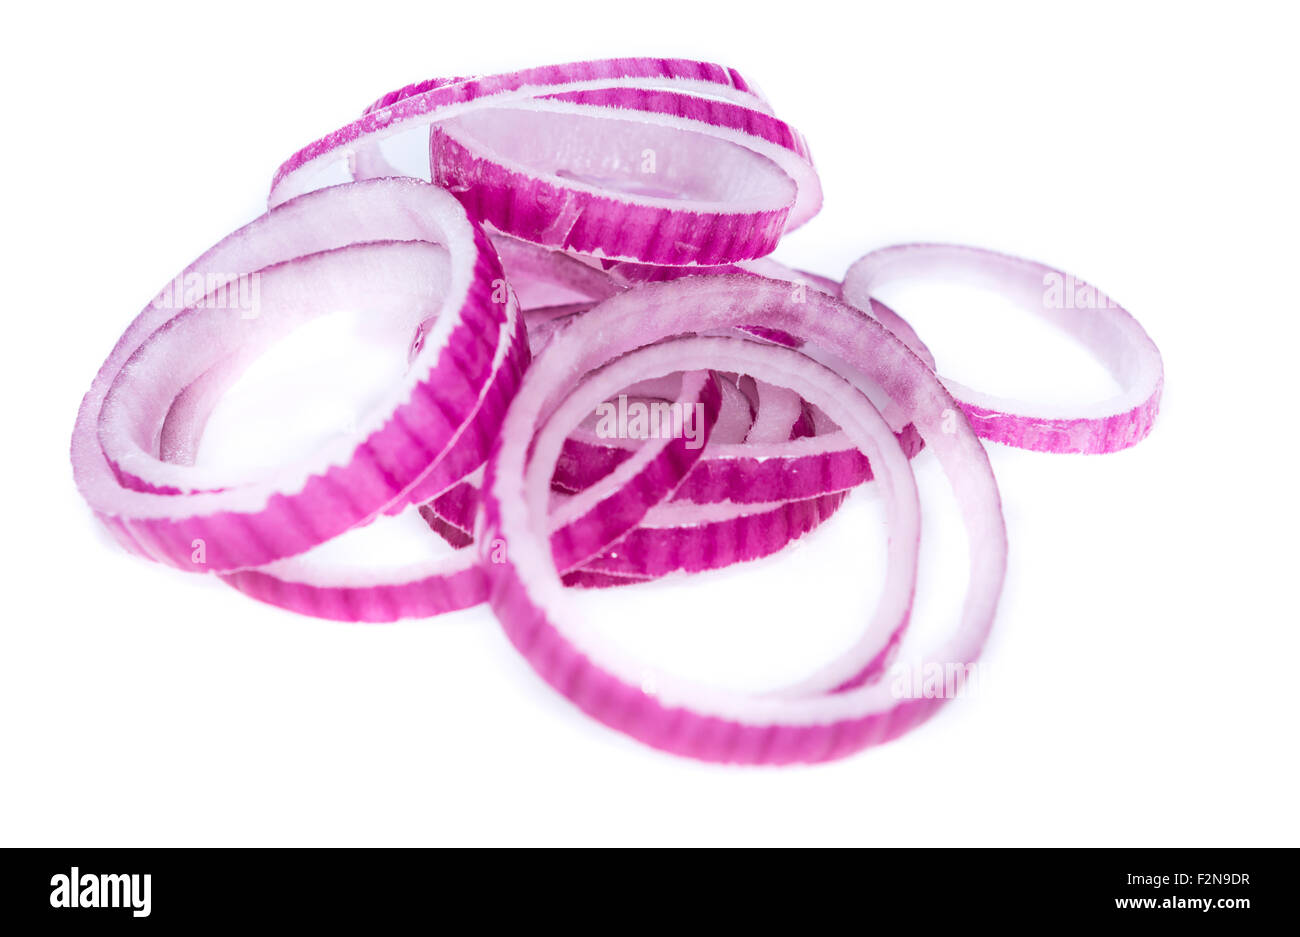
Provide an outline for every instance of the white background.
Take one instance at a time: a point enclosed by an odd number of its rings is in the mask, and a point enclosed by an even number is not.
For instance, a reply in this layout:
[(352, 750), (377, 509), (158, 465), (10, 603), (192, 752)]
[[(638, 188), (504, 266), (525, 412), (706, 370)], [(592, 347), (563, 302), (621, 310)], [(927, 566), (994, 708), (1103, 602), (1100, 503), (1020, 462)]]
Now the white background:
[[(1212, 14), (1187, 4), (969, 5), (809, 3), (370, 3), (40, 7), (24, 4), (4, 38), (5, 443), (4, 607), (0, 654), (0, 843), (40, 845), (570, 843), (645, 844), (1297, 844), (1297, 675), (1295, 419), (1296, 265), (1296, 20), (1283, 8), (1231, 4)], [(1047, 456), (991, 447), (1010, 533), (1010, 567), (983, 688), (900, 741), (824, 767), (764, 770), (704, 766), (649, 750), (590, 721), (533, 676), (483, 609), (397, 626), (351, 626), (299, 618), (122, 554), (95, 527), (72, 485), (66, 446), (79, 399), (119, 332), (159, 286), (218, 238), (259, 213), (272, 171), (293, 149), (346, 122), (381, 92), (420, 78), (635, 53), (705, 58), (739, 67), (808, 138), (824, 179), (826, 209), (776, 256), (837, 277), (867, 249), (907, 239), (950, 240), (997, 248), (1054, 263), (1100, 285), (1136, 314), (1163, 351), (1167, 379), (1164, 409), (1150, 439), (1114, 457)], [(632, 646), (720, 680), (762, 683), (787, 664), (810, 664), (848, 638), (876, 581), (881, 538), (867, 495), (788, 555), (739, 571), (587, 601)], [(995, 390), (1087, 397), (1097, 380), (1087, 361), (1032, 329), (952, 304), (917, 304), (912, 317), (950, 375)], [(928, 543), (930, 614), (961, 598), (961, 560)], [(923, 455), (916, 465), (935, 543), (953, 543), (941, 479)]]

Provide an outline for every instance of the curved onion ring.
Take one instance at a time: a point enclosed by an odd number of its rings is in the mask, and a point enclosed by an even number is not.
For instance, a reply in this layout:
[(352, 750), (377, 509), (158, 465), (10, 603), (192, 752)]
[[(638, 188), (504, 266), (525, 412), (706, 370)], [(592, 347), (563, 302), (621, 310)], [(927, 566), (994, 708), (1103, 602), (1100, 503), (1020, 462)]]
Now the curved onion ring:
[[(564, 584), (587, 588), (634, 584), (678, 573), (699, 573), (770, 556), (825, 522), (845, 500), (844, 492), (801, 501), (779, 502), (765, 505), (719, 504), (697, 508), (679, 504), (661, 504), (647, 512), (642, 521), (601, 555), (564, 574)], [(419, 510), (428, 525), (451, 546), (459, 550), (472, 544), (481, 495), (478, 487), (467, 481)]]
[[(702, 69), (709, 79), (684, 78), (696, 63), (666, 63), (662, 69), (665, 77), (618, 77), (604, 81), (604, 85), (577, 90), (542, 93), (522, 101), (516, 96), (488, 101), (493, 105), (504, 99), (535, 113), (630, 120), (652, 132), (661, 127), (707, 135), (743, 147), (775, 163), (795, 183), (798, 193), (784, 224), (787, 231), (796, 229), (816, 214), (822, 205), (822, 190), (806, 141), (796, 130), (772, 115), (770, 107), (731, 69), (726, 83), (714, 65)], [(404, 174), (388, 163), (377, 145), (364, 142), (350, 157), (354, 179)], [(386, 111), (399, 102), (438, 88), (474, 81), (474, 79), (433, 79), (384, 96), (364, 112)], [(641, 164), (645, 147), (636, 150), (634, 163)], [(582, 65), (598, 65), (608, 69), (609, 63), (578, 63)]]
[[(313, 617), (354, 622), (384, 622), (433, 616), (477, 605), (486, 600), (486, 580), (474, 557), (468, 554), (449, 559), (437, 558), (387, 569), (356, 568), (321, 559), (317, 548), (258, 568), (219, 574), (225, 583), (260, 601)], [(460, 480), (482, 466), (503, 413), (517, 386), (527, 357), (527, 346), (517, 305), (508, 306), (491, 381), (447, 453), (407, 497), (417, 501), (422, 488), (474, 491), (471, 485)], [(206, 420), (234, 375), (227, 365), (219, 376), (209, 372), (173, 402), (159, 436), (169, 443), (163, 459), (184, 464), (192, 463)], [(388, 510), (394, 514), (411, 508), (400, 501)], [(349, 531), (330, 541), (330, 545), (353, 534)], [(467, 537), (452, 546), (463, 546), (473, 540)], [(448, 526), (444, 538), (455, 529)]]
[[(162, 494), (129, 490), (119, 480), (99, 444), (101, 414), (113, 385), (132, 381), (132, 362), (196, 322), (211, 334), (242, 327), (238, 309), (172, 308), (162, 295), (136, 319), (107, 360), (82, 403), (72, 441), (73, 472), (82, 495), (123, 545), (140, 554), (188, 571), (228, 570), (261, 565), (304, 551), (370, 519), (402, 497), (434, 466), (480, 397), (487, 381), (507, 303), (494, 301), (490, 283), (502, 275), (492, 247), (452, 197), (430, 185), (407, 179), (386, 179), (333, 187), (285, 204), (223, 240), (181, 274), (231, 279), (280, 265), (290, 277), (298, 259), (334, 250), (338, 263), (353, 264), (355, 254), (336, 249), (375, 240), (409, 240), (443, 245), (449, 252), (448, 286), (427, 344), (372, 425), (257, 484), (191, 494)], [(133, 419), (135, 426), (160, 425), (171, 399), (140, 397), (141, 410)]]
[(907, 244), (876, 250), (853, 263), (842, 286), (845, 300), (867, 310), (872, 294), (892, 282), (914, 277), (953, 278), (972, 285), (991, 287), (1077, 340), (1112, 374), (1121, 387), (1120, 395), (1068, 415), (1031, 403), (992, 396), (944, 379), (980, 437), (1025, 449), (1061, 453), (1109, 453), (1133, 446), (1149, 433), (1158, 411), (1163, 384), (1163, 367), (1159, 351), (1136, 319), (1097, 289), (1058, 270), (1036, 262), (973, 247), (939, 244)]
[[(916, 548), (919, 537), (919, 504), (908, 461), (888, 425), (872, 407), (866, 408), (858, 425), (861, 449), (876, 463), (878, 487), (883, 497), (887, 520), (893, 532), (887, 549), (886, 584), (870, 627), (856, 647), (834, 666), (810, 680), (822, 680), (828, 689), (856, 676), (906, 629), (916, 578)], [(687, 361), (692, 368), (710, 360), (709, 355), (730, 362), (769, 364), (780, 359), (768, 346), (736, 338), (683, 338), (649, 346), (616, 359), (603, 370), (624, 369), (623, 379), (629, 367), (644, 367), (645, 376), (656, 374), (655, 361), (660, 362), (659, 373)], [(545, 419), (533, 442), (528, 482), (531, 495), (550, 490), (552, 468), (570, 431), (582, 411), (619, 382), (612, 381), (593, 390), (582, 384), (557, 411)], [(575, 355), (565, 359), (560, 368), (569, 368), (570, 379), (581, 374), (580, 367), (600, 361), (598, 349), (592, 356)], [(730, 507), (718, 513), (719, 519), (736, 518)], [(852, 388), (841, 379), (837, 379), (840, 390), (852, 396)], [(572, 568), (566, 562), (554, 562), (561, 575)], [(543, 405), (554, 396), (544, 392)], [(574, 346), (560, 343), (571, 352)], [(579, 332), (579, 323), (570, 328)]]
[(680, 501), (661, 505), (649, 512), (640, 524), (610, 549), (586, 563), (580, 570), (643, 580), (663, 577), (677, 572), (698, 573), (770, 556), (826, 521), (842, 503), (847, 493), (841, 492), (810, 499), (761, 504), (716, 504), (697, 507)]
[(312, 174), (328, 164), (407, 129), (428, 125), (463, 112), (489, 99), (494, 102), (525, 101), (540, 95), (618, 87), (667, 88), (696, 92), (705, 96), (726, 98), (755, 107), (760, 101), (737, 71), (709, 63), (675, 59), (599, 59), (461, 80), (437, 79), (408, 86), (381, 98), (362, 117), (297, 151), (278, 169), (271, 186), (269, 205), (274, 206), (311, 188)]
[(475, 555), (465, 552), (423, 564), (380, 572), (321, 570), (304, 557), (293, 557), (256, 569), (222, 574), (222, 580), (252, 598), (293, 612), (336, 621), (381, 623), (413, 618), (425, 618), (476, 606), (487, 599), (487, 579)]
[[(684, 483), (678, 489), (673, 499), (702, 504), (725, 502), (763, 504), (791, 500), (803, 500), (845, 491), (872, 479), (871, 465), (832, 423), (811, 434), (796, 436), (784, 441), (738, 440), (717, 435)], [(578, 492), (608, 473), (626, 457), (628, 450), (574, 433), (556, 466), (555, 484), (563, 490)], [(885, 305), (872, 300), (872, 314), (932, 368), (933, 356), (908, 325)], [(886, 404), (886, 414), (906, 455), (910, 458), (921, 452), (923, 441), (913, 425), (892, 405)], [(750, 326), (739, 331), (755, 337), (774, 332), (772, 342), (788, 346), (800, 344), (777, 331)], [(791, 292), (787, 299), (798, 304), (805, 301), (805, 294)]]
[[(864, 314), (821, 294), (810, 294), (806, 303), (790, 303), (786, 285), (745, 277), (688, 278), (626, 294), (601, 303), (554, 339), (529, 372), (506, 418), (499, 445), (487, 469), (484, 496), (487, 535), (505, 541), (507, 560), (489, 565), (493, 606), (508, 635), (541, 676), (594, 717), (655, 747), (708, 760), (760, 763), (825, 760), (892, 738), (928, 717), (943, 701), (936, 699), (895, 699), (879, 681), (830, 695), (747, 696), (712, 690), (654, 673), (591, 644), (566, 616), (563, 589), (537, 525), (551, 467), (538, 457), (528, 464), (528, 448), (545, 411), (542, 402), (569, 380), (571, 359), (612, 358), (655, 338), (694, 330), (729, 328), (756, 321), (820, 345), (875, 379), (908, 413), (953, 482), (971, 541), (971, 575), (959, 629), (934, 654), (940, 660), (973, 661), (990, 628), (1005, 569), (1006, 542), (996, 485), (983, 450), (968, 424), (943, 419), (954, 402), (931, 372), (899, 341)], [(722, 347), (711, 349), (715, 366), (762, 372), (764, 379), (789, 386), (832, 417), (859, 445), (874, 448), (880, 444), (865, 428), (875, 410), (820, 365), (787, 348), (732, 343), (747, 363), (738, 367)], [(855, 653), (847, 663), (825, 669), (803, 689), (824, 686), (830, 674), (843, 674), (847, 684), (862, 661)], [(763, 367), (755, 367), (750, 357), (763, 357)]]
[(775, 249), (797, 195), (797, 186), (774, 162), (745, 148), (704, 134), (614, 117), (546, 113), (526, 106), (487, 105), (430, 128), (431, 181), (453, 192), (473, 215), (496, 230), (545, 246), (608, 258), (667, 264), (718, 264), (760, 257)]

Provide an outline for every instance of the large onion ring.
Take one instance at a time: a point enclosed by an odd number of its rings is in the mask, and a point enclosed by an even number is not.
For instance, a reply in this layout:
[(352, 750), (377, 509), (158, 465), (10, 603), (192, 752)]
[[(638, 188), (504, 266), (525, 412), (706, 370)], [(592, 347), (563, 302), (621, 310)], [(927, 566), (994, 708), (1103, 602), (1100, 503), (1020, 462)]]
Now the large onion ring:
[[(896, 699), (879, 680), (838, 693), (755, 697), (721, 692), (655, 673), (590, 644), (565, 612), (564, 590), (538, 526), (544, 493), (536, 479), (549, 477), (550, 465), (528, 465), (528, 449), (545, 409), (542, 402), (567, 382), (573, 356), (612, 358), (654, 339), (693, 331), (732, 328), (751, 322), (783, 330), (826, 348), (872, 378), (906, 409), (954, 484), (971, 542), (971, 576), (959, 628), (934, 654), (939, 660), (970, 661), (977, 655), (991, 624), (1005, 569), (1006, 541), (997, 489), (986, 456), (968, 423), (944, 419), (954, 402), (928, 368), (887, 331), (864, 314), (818, 292), (802, 303), (790, 303), (786, 285), (749, 277), (691, 278), (649, 287), (602, 302), (554, 339), (534, 364), (506, 418), (499, 445), (488, 465), (484, 493), (487, 535), (506, 544), (506, 561), (490, 565), (492, 604), (510, 639), (544, 679), (596, 718), (655, 747), (708, 760), (760, 763), (825, 760), (892, 738), (929, 716), (942, 700)], [(833, 417), (860, 446), (876, 445), (864, 423), (871, 408), (865, 397), (845, 394), (843, 378), (828, 381), (826, 368), (790, 349), (750, 345), (744, 358), (760, 352), (784, 368), (783, 381), (766, 372), (763, 378), (788, 385)], [(837, 669), (833, 666), (818, 674), (814, 687)]]

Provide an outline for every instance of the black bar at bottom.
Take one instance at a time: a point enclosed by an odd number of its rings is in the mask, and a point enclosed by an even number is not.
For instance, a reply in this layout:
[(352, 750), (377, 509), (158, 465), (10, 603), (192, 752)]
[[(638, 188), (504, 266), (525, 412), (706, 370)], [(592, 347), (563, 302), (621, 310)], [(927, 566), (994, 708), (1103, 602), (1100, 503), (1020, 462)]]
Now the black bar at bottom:
[(536, 915), (536, 927), (577, 926), (584, 930), (621, 930), (639, 920), (723, 931), (752, 916), (771, 924), (786, 915), (805, 927), (834, 926), (833, 920), (856, 919), (865, 927), (891, 919), (912, 920), (920, 929), (947, 928), (963, 921), (1118, 921), (1183, 923), (1201, 919), (1231, 926), (1296, 907), (1291, 884), (1294, 850), (941, 849), (835, 850), (817, 857), (775, 853), (660, 850), (590, 858), (575, 850), (561, 858), (423, 850), (177, 849), (4, 850), (0, 880), (0, 921), (11, 934), (14, 921), (44, 928), (124, 929), (278, 921), (328, 924), (333, 929), (351, 923), (449, 926), (462, 913), (486, 927), (500, 915)]

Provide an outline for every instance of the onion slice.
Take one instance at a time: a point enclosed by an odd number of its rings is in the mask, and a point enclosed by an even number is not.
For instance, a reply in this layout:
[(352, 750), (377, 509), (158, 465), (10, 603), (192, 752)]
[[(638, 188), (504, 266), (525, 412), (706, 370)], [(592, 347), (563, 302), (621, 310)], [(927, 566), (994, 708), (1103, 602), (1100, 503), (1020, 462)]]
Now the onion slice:
[(621, 584), (663, 577), (677, 572), (700, 573), (766, 557), (776, 553), (826, 521), (841, 506), (847, 493), (841, 492), (810, 499), (762, 504), (720, 503), (700, 506), (678, 501), (659, 506), (649, 512), (641, 523), (612, 547), (583, 565), (581, 571), (621, 577)]
[(302, 614), (337, 621), (379, 623), (430, 617), (475, 606), (487, 598), (487, 580), (478, 557), (468, 551), (411, 566), (382, 571), (331, 568), (315, 560), (311, 552), (272, 563), (260, 568), (221, 574), (222, 581), (258, 601)]
[[(706, 370), (697, 370), (683, 376), (680, 394), (674, 404), (678, 413), (689, 412), (694, 423), (697, 402), (699, 417), (691, 435), (661, 434), (643, 441), (632, 456), (606, 477), (575, 496), (553, 495), (550, 540), (556, 563), (563, 571), (580, 565), (636, 526), (651, 508), (670, 497), (698, 459), (717, 419), (722, 399), (716, 383)], [(660, 361), (665, 371), (672, 366), (671, 351), (662, 347), (649, 347), (612, 364), (579, 387), (559, 407), (536, 442), (536, 453), (553, 465), (572, 425), (617, 389), (627, 386), (626, 375), (638, 367), (653, 367)], [(549, 429), (557, 425), (563, 427), (559, 432)]]
[(993, 396), (944, 379), (980, 437), (1024, 449), (1061, 453), (1108, 453), (1131, 447), (1148, 435), (1158, 412), (1163, 385), (1163, 366), (1159, 351), (1142, 327), (1129, 313), (1096, 288), (1061, 271), (1033, 261), (978, 248), (941, 244), (904, 244), (875, 251), (854, 262), (843, 283), (844, 298), (860, 308), (870, 310), (871, 296), (891, 283), (910, 278), (950, 279), (995, 290), (1075, 339), (1105, 367), (1120, 385), (1120, 395), (1070, 413), (1027, 402)]
[(527, 106), (484, 106), (431, 127), (430, 160), (432, 182), (453, 192), (473, 215), (496, 230), (545, 246), (613, 259), (662, 264), (722, 264), (764, 256), (776, 247), (796, 199), (797, 186), (776, 164), (760, 154), (706, 134), (605, 115), (547, 113)]
[[(548, 465), (527, 462), (530, 442), (546, 409), (543, 402), (571, 380), (573, 359), (614, 358), (650, 341), (689, 331), (732, 328), (752, 322), (787, 332), (826, 348), (878, 382), (909, 414), (953, 483), (971, 542), (971, 573), (959, 626), (931, 655), (941, 661), (974, 661), (989, 630), (1005, 571), (1005, 533), (995, 481), (980, 443), (964, 420), (945, 420), (953, 401), (929, 369), (889, 332), (860, 312), (819, 293), (810, 293), (805, 303), (791, 303), (787, 285), (749, 277), (708, 277), (651, 286), (604, 301), (555, 338), (535, 363), (508, 413), (499, 445), (488, 465), (484, 493), (486, 530), (506, 544), (506, 562), (490, 565), (491, 601), (510, 639), (544, 679), (597, 719), (654, 747), (707, 760), (758, 763), (825, 760), (892, 738), (931, 715), (941, 699), (897, 699), (879, 680), (840, 693), (815, 692), (841, 675), (840, 687), (862, 672), (864, 645), (812, 677), (801, 693), (755, 696), (723, 692), (654, 672), (594, 643), (567, 612), (563, 588), (548, 549), (544, 524)], [(828, 379), (825, 367), (793, 350), (745, 343), (743, 370), (790, 387), (828, 414), (862, 447), (879, 450), (881, 440), (866, 429), (878, 416), (864, 396), (847, 391), (842, 378)], [(917, 531), (895, 530), (890, 533), (915, 551)], [(739, 363), (717, 348), (719, 368)], [(749, 362), (755, 351), (765, 354), (767, 370)]]
[(525, 101), (542, 94), (625, 86), (638, 87), (666, 87), (730, 99), (752, 105), (760, 101), (740, 74), (732, 69), (710, 63), (676, 59), (629, 58), (576, 62), (461, 80), (437, 79), (408, 86), (381, 98), (361, 118), (313, 142), (292, 155), (276, 172), (268, 199), (272, 207), (312, 189), (314, 178), (322, 169), (364, 147), (375, 144), (402, 131), (431, 124), (466, 111), (485, 102)]
[[(451, 196), (427, 184), (407, 179), (384, 179), (335, 187), (311, 194), (271, 212), (221, 241), (180, 276), (221, 283), (275, 268), (293, 281), (304, 259), (317, 255), (359, 273), (376, 276), (385, 263), (351, 246), (374, 241), (412, 241), (444, 246), (450, 263), (446, 292), (438, 299), (434, 328), (404, 380), (389, 393), (391, 404), (356, 434), (269, 478), (223, 490), (170, 494), (132, 490), (123, 484), (101, 446), (102, 417), (113, 387), (125, 388), (142, 375), (132, 372), (133, 361), (178, 361), (176, 354), (159, 352), (197, 323), (195, 334), (222, 335), (245, 327), (238, 310), (179, 307), (163, 294), (136, 319), (107, 360), (82, 403), (71, 444), (74, 475), (83, 497), (120, 541), (133, 551), (187, 571), (219, 571), (258, 566), (304, 551), (370, 519), (401, 498), (436, 464), (490, 379), (494, 350), (508, 303), (494, 300), (490, 283), (502, 276), (490, 243)], [(174, 393), (126, 397), (119, 431), (135, 434), (161, 422)]]

